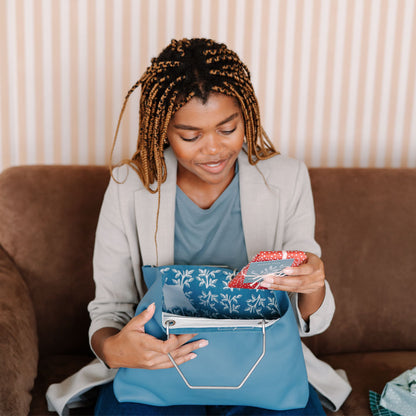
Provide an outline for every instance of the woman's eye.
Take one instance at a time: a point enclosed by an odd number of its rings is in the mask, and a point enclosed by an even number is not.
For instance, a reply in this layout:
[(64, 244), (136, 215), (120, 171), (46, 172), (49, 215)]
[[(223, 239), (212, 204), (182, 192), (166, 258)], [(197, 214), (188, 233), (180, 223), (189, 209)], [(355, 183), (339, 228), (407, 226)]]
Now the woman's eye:
[(191, 138), (187, 138), (180, 136), (182, 140), (186, 141), (187, 142), (192, 142), (197, 140), (200, 136), (199, 135)]
[(236, 127), (231, 130), (224, 130), (220, 132), (225, 135), (229, 135), (233, 133), (236, 129)]

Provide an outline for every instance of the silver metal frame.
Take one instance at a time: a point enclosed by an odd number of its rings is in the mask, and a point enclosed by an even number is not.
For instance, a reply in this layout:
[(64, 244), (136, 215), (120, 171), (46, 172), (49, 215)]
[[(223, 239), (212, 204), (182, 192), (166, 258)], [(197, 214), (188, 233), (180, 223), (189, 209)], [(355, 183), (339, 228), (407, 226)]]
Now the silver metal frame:
[[(252, 367), (248, 372), (239, 385), (235, 386), (195, 386), (190, 384), (181, 370), (178, 365), (173, 358), (169, 352), (168, 357), (189, 389), (212, 389), (233, 390), (237, 390), (241, 388), (245, 383), (252, 373), (264, 356), (266, 351), (266, 341), (265, 324), (265, 320), (261, 320), (262, 330), (262, 340), (263, 344), (262, 347), (262, 352)], [(169, 327), (175, 325), (174, 321), (166, 321), (166, 329), (168, 340), (169, 338)]]

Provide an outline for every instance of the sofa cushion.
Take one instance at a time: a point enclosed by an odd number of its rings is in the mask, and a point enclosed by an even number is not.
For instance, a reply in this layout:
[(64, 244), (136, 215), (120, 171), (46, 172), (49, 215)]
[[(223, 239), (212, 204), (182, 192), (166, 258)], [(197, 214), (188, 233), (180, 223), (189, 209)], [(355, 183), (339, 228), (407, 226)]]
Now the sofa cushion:
[(338, 415), (351, 416), (371, 416), (369, 405), (369, 389), (381, 394), (386, 383), (399, 375), (403, 372), (415, 366), (416, 360), (416, 351), (393, 351), (388, 352), (351, 353), (341, 354), (326, 355), (319, 357), (335, 368), (341, 368), (345, 370), (352, 387), (352, 392), (340, 410)]
[[(94, 359), (91, 355), (55, 355), (51, 356), (40, 358), (38, 374), (32, 394), (33, 397), (30, 409), (30, 416), (44, 416), (50, 414), (55, 414), (47, 411), (47, 404), (45, 396), (46, 391), (50, 384), (58, 383), (70, 376)], [(71, 414), (82, 415), (92, 415), (93, 412), (91, 408), (84, 408), (71, 410)]]
[(0, 176), (0, 243), (12, 258), (29, 288), (34, 305), (38, 330), (40, 355), (63, 354), (80, 354), (89, 352), (88, 336), (89, 318), (86, 305), (94, 297), (94, 285), (92, 277), (92, 257), (96, 225), (103, 195), (109, 179), (108, 169), (104, 167), (82, 166), (22, 166), (6, 169)]
[(27, 414), (31, 400), (31, 390), (36, 376), (38, 355), (36, 328), (36, 322), (33, 307), (27, 287), (15, 265), (0, 246), (0, 380), (0, 415), (6, 415), (10, 416)]
[(415, 258), (416, 236), (416, 169), (373, 169), (315, 168), (310, 170), (316, 213), (316, 239), (321, 244), (326, 275), (334, 293), (336, 308), (334, 318), (328, 330), (313, 341), (313, 351), (319, 354), (395, 350), (416, 350), (416, 315), (411, 311), (416, 291), (416, 263)]

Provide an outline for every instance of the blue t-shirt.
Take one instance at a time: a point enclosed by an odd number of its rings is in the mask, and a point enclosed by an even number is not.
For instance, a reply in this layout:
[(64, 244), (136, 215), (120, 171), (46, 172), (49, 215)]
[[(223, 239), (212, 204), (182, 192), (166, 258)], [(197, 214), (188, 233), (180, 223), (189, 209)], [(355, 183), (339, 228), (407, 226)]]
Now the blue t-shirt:
[(246, 265), (248, 261), (242, 224), (239, 187), (239, 176), (237, 171), (232, 181), (209, 209), (203, 209), (196, 205), (177, 185), (175, 217), (174, 264), (229, 266), (239, 270)]

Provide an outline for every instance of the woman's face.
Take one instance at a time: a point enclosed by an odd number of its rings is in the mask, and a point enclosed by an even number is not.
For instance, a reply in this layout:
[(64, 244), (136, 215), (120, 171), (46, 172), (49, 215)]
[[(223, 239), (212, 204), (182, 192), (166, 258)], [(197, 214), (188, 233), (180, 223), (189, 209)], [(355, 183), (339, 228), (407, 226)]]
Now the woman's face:
[(206, 188), (212, 186), (224, 190), (232, 180), (234, 175), (235, 163), (239, 153), (242, 148), (245, 133), (244, 128), (244, 123), (240, 107), (235, 98), (212, 92), (204, 104), (201, 99), (195, 97), (177, 111), (168, 126), (167, 136), (178, 162), (178, 183)]

